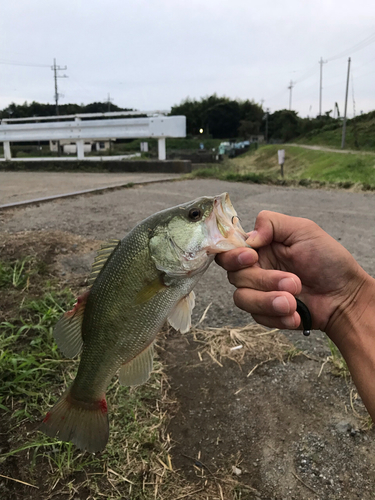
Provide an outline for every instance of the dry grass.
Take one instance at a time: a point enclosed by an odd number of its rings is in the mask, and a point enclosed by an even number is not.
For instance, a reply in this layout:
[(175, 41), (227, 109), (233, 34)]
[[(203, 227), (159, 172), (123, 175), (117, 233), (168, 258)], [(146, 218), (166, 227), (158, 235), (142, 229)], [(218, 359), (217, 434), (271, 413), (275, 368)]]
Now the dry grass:
[(246, 354), (250, 354), (257, 362), (257, 366), (275, 360), (282, 361), (289, 356), (293, 350), (293, 346), (278, 329), (270, 330), (256, 324), (249, 324), (244, 327), (238, 328), (225, 327), (219, 328), (211, 328), (201, 329), (197, 327), (192, 330), (194, 340), (202, 346), (197, 353), (202, 361), (204, 353), (211, 357), (213, 361), (222, 366), (222, 358), (228, 358), (238, 363), (242, 363)]

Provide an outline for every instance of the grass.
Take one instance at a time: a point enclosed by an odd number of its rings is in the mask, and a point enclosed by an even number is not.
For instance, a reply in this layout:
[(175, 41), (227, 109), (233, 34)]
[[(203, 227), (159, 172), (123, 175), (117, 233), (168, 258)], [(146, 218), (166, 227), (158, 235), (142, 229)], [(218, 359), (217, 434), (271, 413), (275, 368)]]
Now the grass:
[[(207, 178), (217, 178), (223, 180), (230, 181), (287, 185), (296, 185), (316, 187), (332, 186), (349, 189), (354, 187), (364, 190), (375, 190), (375, 155), (346, 154), (304, 149), (296, 146), (280, 145), (268, 145), (260, 148), (255, 152), (250, 152), (231, 160), (226, 160), (223, 164), (207, 168), (195, 170), (191, 175), (192, 177)], [(280, 169), (277, 158), (277, 149), (286, 149), (286, 158), (284, 166), (284, 178), (281, 178)]]
[(336, 345), (328, 338), (328, 345), (332, 355), (327, 359), (331, 362), (332, 366), (331, 371), (333, 375), (342, 377), (346, 377), (350, 376), (350, 373), (347, 364)]
[[(346, 130), (346, 136), (345, 145), (346, 149), (375, 151), (375, 117), (373, 112), (366, 115), (356, 117), (355, 119), (348, 120)], [(293, 142), (305, 144), (325, 146), (338, 149), (341, 148), (342, 134), (342, 122), (338, 121), (333, 123), (328, 124), (320, 129), (313, 130)]]

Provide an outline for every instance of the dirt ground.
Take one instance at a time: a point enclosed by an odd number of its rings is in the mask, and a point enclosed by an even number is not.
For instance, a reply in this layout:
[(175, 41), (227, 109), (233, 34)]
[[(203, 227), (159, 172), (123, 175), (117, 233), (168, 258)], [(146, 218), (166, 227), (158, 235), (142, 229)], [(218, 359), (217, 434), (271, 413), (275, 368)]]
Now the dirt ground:
[[(329, 363), (324, 364), (330, 353), (324, 334), (314, 331), (310, 338), (304, 338), (300, 332), (282, 331), (284, 337), (303, 353), (284, 362), (274, 361), (262, 364), (257, 352), (247, 352), (242, 364), (229, 359), (222, 359), (218, 365), (207, 353), (201, 354), (201, 344), (191, 335), (170, 334), (163, 344), (162, 357), (166, 365), (172, 393), (178, 402), (178, 409), (170, 423), (169, 432), (174, 443), (172, 462), (191, 482), (199, 484), (196, 464), (193, 459), (198, 457), (210, 472), (229, 463), (241, 470), (240, 481), (251, 488), (248, 495), (238, 498), (277, 499), (373, 499), (375, 487), (375, 431), (365, 429), (365, 412), (350, 381), (334, 376)], [(251, 231), (257, 212), (265, 209), (311, 218), (345, 246), (371, 275), (375, 277), (375, 234), (374, 230), (375, 198), (373, 194), (338, 191), (299, 189), (225, 182), (213, 180), (195, 180), (148, 185), (97, 195), (90, 195), (7, 211), (0, 214), (0, 233), (18, 233), (22, 231), (63, 231), (95, 240), (122, 237), (138, 222), (152, 213), (202, 195), (210, 195), (228, 191), (245, 228)], [(222, 269), (213, 264), (196, 288), (197, 303), (193, 317), (193, 323), (198, 321), (206, 307), (213, 302), (201, 327), (242, 327), (252, 320), (247, 314), (234, 308), (231, 288)], [(84, 255), (71, 253), (68, 238), (57, 250), (60, 255), (61, 275), (80, 275), (89, 271), (93, 253), (89, 247)]]

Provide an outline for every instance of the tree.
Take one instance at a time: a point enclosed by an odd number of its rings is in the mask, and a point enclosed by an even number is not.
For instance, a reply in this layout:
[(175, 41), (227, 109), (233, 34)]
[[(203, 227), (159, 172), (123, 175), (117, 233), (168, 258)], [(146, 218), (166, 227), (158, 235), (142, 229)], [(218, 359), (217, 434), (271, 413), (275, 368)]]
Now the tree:
[(252, 101), (232, 100), (226, 97), (220, 97), (214, 94), (198, 101), (187, 98), (179, 105), (173, 106), (170, 115), (185, 115), (187, 119), (187, 134), (197, 135), (201, 128), (207, 133), (211, 135), (215, 138), (230, 138), (238, 136), (241, 124), (241, 120), (251, 122), (253, 130), (259, 130), (263, 114), (262, 107)]
[(269, 139), (280, 140), (284, 142), (288, 141), (296, 137), (300, 134), (301, 128), (301, 119), (298, 117), (296, 112), (284, 109), (275, 112), (269, 116), (268, 125)]

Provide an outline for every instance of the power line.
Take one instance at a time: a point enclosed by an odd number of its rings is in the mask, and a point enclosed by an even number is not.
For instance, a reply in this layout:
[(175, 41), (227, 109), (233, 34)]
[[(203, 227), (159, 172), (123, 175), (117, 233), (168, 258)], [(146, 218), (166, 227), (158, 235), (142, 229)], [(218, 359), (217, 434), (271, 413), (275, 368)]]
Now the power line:
[(374, 33), (368, 37), (360, 42), (359, 42), (348, 49), (333, 56), (328, 59), (328, 61), (332, 61), (346, 56), (350, 51), (350, 53), (358, 51), (374, 42), (375, 42), (375, 33)]
[(36, 64), (19, 62), (3, 60), (0, 59), (0, 64), (9, 65), (19, 66), (34, 67), (50, 67), (50, 65), (40, 64)]

